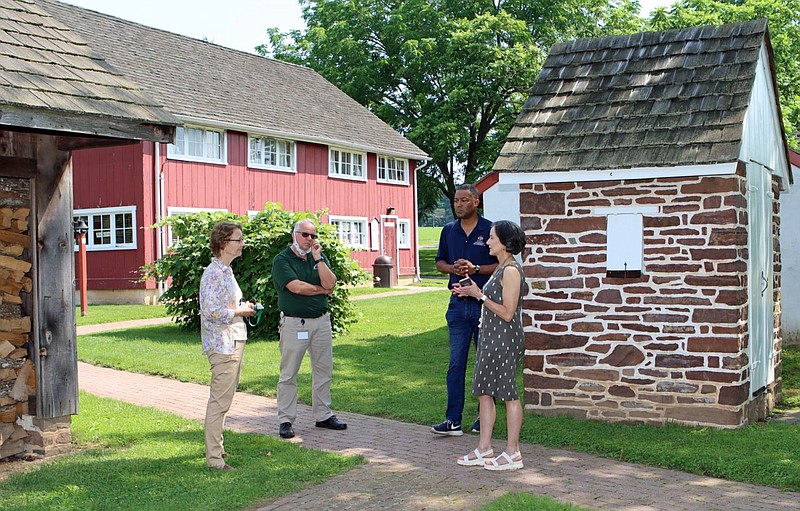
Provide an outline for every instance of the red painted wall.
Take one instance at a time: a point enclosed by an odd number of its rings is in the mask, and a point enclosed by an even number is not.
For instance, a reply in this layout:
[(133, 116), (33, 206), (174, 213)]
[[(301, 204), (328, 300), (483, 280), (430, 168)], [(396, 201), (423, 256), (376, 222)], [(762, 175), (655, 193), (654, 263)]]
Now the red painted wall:
[[(152, 210), (152, 174), (144, 172), (145, 162), (141, 143), (107, 148), (75, 151), (73, 157), (74, 209), (88, 209), (124, 206), (136, 206), (136, 226), (153, 224), (152, 214), (148, 215), (148, 209)], [(139, 278), (138, 269), (144, 264), (146, 252), (152, 251), (152, 237), (139, 228), (137, 232), (137, 249), (129, 249), (87, 252), (88, 284), (90, 289), (125, 289), (145, 287), (145, 283), (137, 282)]]
[[(247, 134), (230, 130), (227, 134), (227, 164), (211, 164), (166, 159), (167, 145), (161, 144), (160, 151), (164, 181), (165, 213), (169, 207), (186, 208), (220, 208), (242, 215), (249, 211), (260, 210), (265, 202), (278, 202), (295, 211), (327, 209), (334, 216), (381, 218), (389, 207), (395, 208), (396, 217), (410, 220), (412, 249), (400, 249), (399, 269), (402, 275), (414, 275), (416, 271), (416, 230), (414, 214), (415, 202), (413, 183), (415, 176), (415, 161), (409, 161), (410, 185), (377, 184), (377, 156), (371, 153), (367, 157), (367, 182), (328, 178), (328, 147), (320, 144), (297, 142), (297, 173), (247, 168), (248, 153)], [(89, 252), (87, 256), (90, 289), (127, 289), (146, 286), (135, 282), (137, 268), (154, 261), (157, 251), (154, 229), (140, 228), (155, 223), (155, 185), (153, 161), (154, 146), (151, 142), (127, 146), (77, 151), (73, 154), (75, 193), (75, 209), (82, 209), (136, 205), (137, 249)], [(360, 250), (353, 252), (353, 256), (363, 268), (370, 270), (380, 251)], [(146, 283), (149, 289), (155, 284)]]

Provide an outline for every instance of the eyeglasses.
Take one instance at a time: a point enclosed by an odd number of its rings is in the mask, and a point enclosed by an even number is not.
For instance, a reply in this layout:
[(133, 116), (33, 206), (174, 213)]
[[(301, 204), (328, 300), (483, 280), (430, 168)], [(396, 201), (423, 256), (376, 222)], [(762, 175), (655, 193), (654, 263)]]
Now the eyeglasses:
[(300, 231), (294, 231), (297, 233), (302, 235), (302, 237), (306, 238), (317, 239), (317, 234), (304, 232)]
[(234, 242), (245, 243), (245, 239), (243, 236), (242, 238), (236, 239), (226, 239), (223, 241), (230, 242)]

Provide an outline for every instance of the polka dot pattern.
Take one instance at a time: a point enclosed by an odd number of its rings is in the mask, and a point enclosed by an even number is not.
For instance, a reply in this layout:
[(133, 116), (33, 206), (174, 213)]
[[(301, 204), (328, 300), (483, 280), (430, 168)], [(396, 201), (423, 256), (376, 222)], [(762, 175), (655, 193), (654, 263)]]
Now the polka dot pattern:
[[(489, 395), (504, 401), (519, 400), (516, 379), (518, 365), (524, 353), (524, 338), (521, 317), (522, 300), (520, 298), (515, 316), (509, 323), (505, 321), (484, 306), (482, 309), (475, 370), (472, 391), (474, 396)], [(503, 288), (501, 279), (502, 273), (507, 266), (515, 266), (523, 276), (522, 270), (516, 261), (502, 267), (498, 267), (482, 290), (488, 299), (496, 303), (502, 303)], [(521, 297), (525, 284), (522, 278), (519, 291)]]

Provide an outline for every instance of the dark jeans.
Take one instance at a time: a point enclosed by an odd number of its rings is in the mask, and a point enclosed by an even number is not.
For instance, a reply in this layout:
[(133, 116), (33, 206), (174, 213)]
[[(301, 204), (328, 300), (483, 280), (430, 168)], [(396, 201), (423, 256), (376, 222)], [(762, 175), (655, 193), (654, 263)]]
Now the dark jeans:
[(461, 423), (465, 399), (465, 375), (470, 346), (473, 340), (477, 348), (478, 336), (478, 328), (481, 312), (481, 305), (479, 301), (472, 299), (463, 299), (452, 296), (446, 313), (450, 342), (450, 361), (447, 376), (448, 404), (445, 418), (456, 424)]

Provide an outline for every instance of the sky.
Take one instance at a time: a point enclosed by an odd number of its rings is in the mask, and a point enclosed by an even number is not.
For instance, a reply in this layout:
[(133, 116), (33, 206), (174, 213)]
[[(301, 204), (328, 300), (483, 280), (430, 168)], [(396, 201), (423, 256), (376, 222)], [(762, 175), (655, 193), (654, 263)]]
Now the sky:
[[(200, 39), (206, 39), (214, 43), (246, 52), (255, 53), (255, 47), (267, 42), (266, 28), (277, 27), (283, 32), (305, 28), (299, 3), (294, 0), (227, 0), (223, 1), (195, 0), (61, 0), (69, 3), (149, 26)], [(643, 15), (647, 15), (655, 7), (670, 5), (675, 0), (640, 0)]]
[(277, 27), (282, 31), (305, 28), (299, 3), (294, 0), (226, 0), (222, 1), (198, 0), (61, 0), (61, 1), (149, 26), (200, 39), (205, 39), (216, 44), (255, 54), (254, 47), (268, 42), (266, 28)]

